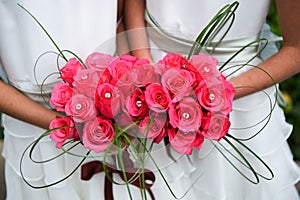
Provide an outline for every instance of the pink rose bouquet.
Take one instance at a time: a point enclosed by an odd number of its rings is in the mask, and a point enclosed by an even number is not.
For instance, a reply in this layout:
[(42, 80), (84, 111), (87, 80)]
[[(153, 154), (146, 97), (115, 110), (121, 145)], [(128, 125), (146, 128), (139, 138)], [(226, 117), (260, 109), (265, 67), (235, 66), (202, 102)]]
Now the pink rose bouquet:
[[(93, 53), (87, 57), (86, 62), (81, 64), (75, 58), (71, 58), (60, 71), (63, 83), (59, 83), (54, 87), (50, 101), (51, 105), (59, 111), (64, 111), (67, 119), (73, 123), (78, 129), (79, 137), (85, 148), (98, 152), (104, 152), (114, 137), (123, 137), (126, 132), (119, 133), (121, 129), (133, 126), (139, 130), (132, 137), (144, 137), (159, 144), (164, 139), (168, 140), (175, 151), (184, 154), (191, 154), (194, 147), (200, 149), (205, 138), (220, 141), (226, 134), (230, 126), (229, 116), (235, 91), (233, 87), (224, 77), (218, 69), (218, 64), (216, 59), (203, 53), (193, 55), (189, 61), (180, 54), (170, 53), (156, 64), (152, 65), (146, 60), (127, 55), (115, 57), (99, 53)], [(62, 138), (53, 136), (58, 131), (52, 131), (51, 138), (57, 143), (57, 147), (61, 147)], [(57, 118), (51, 124), (51, 128), (59, 128), (62, 118)], [(64, 129), (65, 139), (70, 139), (74, 130), (70, 129)], [(70, 70), (70, 66), (74, 66), (75, 70)]]

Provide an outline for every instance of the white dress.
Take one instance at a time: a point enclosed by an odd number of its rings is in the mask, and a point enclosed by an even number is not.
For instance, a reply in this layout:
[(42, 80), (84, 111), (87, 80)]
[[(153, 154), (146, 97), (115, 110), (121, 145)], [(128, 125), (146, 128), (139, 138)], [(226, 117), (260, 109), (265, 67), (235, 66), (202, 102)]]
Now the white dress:
[[(186, 190), (193, 184), (192, 188), (184, 199), (224, 200), (283, 199), (300, 199), (294, 186), (300, 179), (300, 170), (294, 161), (286, 140), (291, 134), (292, 126), (286, 122), (282, 109), (276, 103), (272, 116), (264, 129), (255, 137), (245, 143), (272, 169), (275, 177), (271, 180), (260, 179), (260, 184), (254, 185), (241, 176), (209, 141), (205, 141), (201, 151), (194, 150), (190, 159), (172, 152), (174, 156), (180, 157), (175, 164), (171, 164), (172, 160), (166, 156), (162, 156), (163, 147), (156, 147), (158, 154), (154, 156), (159, 164), (164, 167), (163, 171), (173, 190), (178, 197), (183, 195)], [(188, 54), (182, 50), (182, 44), (191, 43), (214, 15), (225, 5), (235, 1), (229, 0), (214, 1), (206, 0), (189, 0), (185, 1), (175, 0), (148, 0), (147, 5), (146, 19), (149, 27), (148, 33), (150, 40), (150, 49), (155, 62), (161, 58), (170, 51)], [(270, 4), (269, 0), (245, 0), (240, 2), (233, 25), (221, 45), (222, 48), (216, 48), (214, 55), (219, 61), (220, 65), (225, 62), (228, 58), (240, 48), (248, 43), (257, 39), (265, 21)], [(256, 133), (266, 122), (265, 118), (270, 111), (270, 102), (262, 92), (259, 92), (234, 101), (230, 119), (232, 123), (229, 133), (239, 138), (246, 138)], [(256, 46), (251, 49), (244, 51), (224, 68), (244, 63), (256, 54), (258, 47)], [(268, 172), (256, 159), (241, 147), (243, 153), (259, 173), (269, 176)], [(274, 104), (275, 94), (275, 88), (273, 87), (265, 90)], [(250, 63), (256, 65), (260, 63), (261, 59), (257, 57)], [(220, 141), (231, 152), (235, 152), (226, 142)], [(161, 199), (173, 199), (170, 197), (164, 196), (161, 189)], [(242, 165), (237, 166), (248, 175), (247, 171)], [(229, 154), (222, 150), (230, 159), (234, 160)], [(233, 75), (237, 75), (248, 68), (245, 68)], [(216, 41), (221, 36), (217, 34)], [(154, 185), (154, 190), (160, 188)], [(228, 69), (224, 74), (229, 74)], [(256, 125), (260, 121), (264, 122)]]

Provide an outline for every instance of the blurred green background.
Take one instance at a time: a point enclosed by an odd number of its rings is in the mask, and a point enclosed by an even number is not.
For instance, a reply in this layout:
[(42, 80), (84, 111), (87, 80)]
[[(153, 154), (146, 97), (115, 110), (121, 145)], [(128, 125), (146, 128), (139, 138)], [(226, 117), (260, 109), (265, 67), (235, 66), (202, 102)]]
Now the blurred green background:
[[(280, 87), (283, 93), (286, 100), (287, 104), (284, 108), (288, 122), (294, 125), (293, 133), (292, 134), (288, 140), (295, 158), (295, 159), (300, 160), (300, 104), (300, 91), (298, 87), (300, 86), (300, 74), (297, 75), (287, 80), (280, 84)], [(282, 35), (278, 24), (278, 18), (274, 0), (273, 1), (268, 17), (268, 24), (270, 25), (271, 29), (272, 32), (278, 35)], [(3, 138), (3, 131), (2, 133), (3, 128), (1, 126), (0, 131), (0, 138)]]

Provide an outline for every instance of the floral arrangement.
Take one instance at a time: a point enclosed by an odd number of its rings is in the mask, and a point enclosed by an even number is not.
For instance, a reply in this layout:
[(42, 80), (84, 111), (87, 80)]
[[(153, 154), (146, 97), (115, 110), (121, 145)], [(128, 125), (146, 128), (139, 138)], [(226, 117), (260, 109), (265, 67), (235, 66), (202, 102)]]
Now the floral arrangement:
[[(194, 148), (200, 151), (204, 140), (212, 140), (217, 142), (223, 139), (237, 152), (238, 156), (232, 156), (240, 163), (247, 168), (255, 177), (254, 181), (241, 172), (230, 160), (226, 158), (237, 170), (240, 174), (253, 183), (259, 183), (258, 176), (267, 179), (274, 178), (271, 169), (250, 149), (243, 142), (228, 133), (231, 124), (229, 118), (235, 93), (235, 89), (221, 72), (222, 66), (218, 66), (218, 61), (207, 53), (205, 48), (216, 34), (233, 15), (239, 3), (235, 2), (222, 8), (204, 30), (200, 33), (187, 57), (174, 53), (169, 53), (154, 65), (147, 60), (128, 55), (116, 56), (107, 55), (100, 52), (93, 52), (83, 61), (76, 55), (69, 51), (73, 56), (67, 60), (64, 54), (52, 40), (59, 52), (58, 56), (63, 58), (67, 63), (59, 69), (61, 82), (55, 84), (49, 103), (62, 115), (55, 118), (51, 123), (48, 131), (30, 145), (25, 151), (31, 148), (30, 155), (38, 142), (44, 137), (50, 136), (56, 143), (56, 148), (63, 149), (64, 154), (69, 151), (63, 146), (75, 141), (89, 151), (86, 155), (79, 155), (83, 159), (71, 174), (54, 183), (44, 186), (33, 186), (24, 178), (21, 166), (21, 174), (26, 183), (32, 187), (39, 188), (51, 186), (68, 178), (76, 169), (80, 167), (91, 151), (104, 158), (102, 164), (108, 180), (114, 183), (109, 172), (116, 172), (122, 175), (125, 185), (140, 180), (137, 185), (142, 189), (147, 189), (151, 196), (150, 185), (145, 182), (148, 171), (144, 168), (145, 155), (151, 158), (160, 174), (163, 175), (151, 155), (151, 146), (163, 142), (169, 144), (177, 152), (183, 154), (192, 154)], [(270, 178), (256, 172), (250, 163), (228, 138), (233, 140), (261, 162), (271, 174)], [(124, 159), (127, 148), (131, 148), (141, 165), (133, 170), (133, 174), (126, 173)], [(106, 158), (110, 153), (117, 156), (121, 165), (117, 170), (112, 169), (110, 163), (106, 163)], [(24, 8), (41, 27), (45, 30), (35, 17)], [(145, 144), (151, 140), (150, 148)], [(234, 58), (230, 57), (227, 62)], [(168, 182), (164, 179), (167, 186)]]
[[(166, 137), (175, 151), (185, 154), (191, 154), (193, 147), (200, 149), (205, 138), (220, 141), (226, 134), (230, 126), (229, 116), (234, 95), (234, 88), (217, 69), (217, 60), (212, 57), (202, 53), (192, 56), (189, 61), (181, 55), (172, 53), (168, 54), (155, 65), (150, 64), (148, 60), (140, 59), (129, 55), (114, 57), (96, 52), (88, 56), (84, 63), (72, 57), (60, 71), (62, 81), (53, 87), (50, 103), (57, 110), (65, 113), (67, 117), (57, 117), (50, 125), (50, 129), (55, 129), (50, 134), (52, 139), (57, 142), (56, 146), (60, 148), (66, 139), (80, 139), (85, 148), (98, 152), (104, 152), (112, 140), (119, 138), (130, 140), (125, 132), (118, 133), (119, 129), (135, 125), (132, 129), (136, 129), (134, 137), (145, 137), (159, 143)], [(69, 128), (75, 125), (81, 130)], [(63, 126), (68, 128), (59, 129)]]

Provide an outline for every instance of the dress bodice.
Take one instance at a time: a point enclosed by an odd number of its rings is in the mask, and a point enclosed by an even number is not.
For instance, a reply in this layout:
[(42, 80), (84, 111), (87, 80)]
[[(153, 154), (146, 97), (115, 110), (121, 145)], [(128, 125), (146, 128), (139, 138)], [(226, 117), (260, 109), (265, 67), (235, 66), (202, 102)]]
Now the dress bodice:
[[(115, 34), (116, 26), (117, 1), (95, 0), (86, 1), (76, 0), (42, 0), (0, 0), (0, 53), (1, 63), (5, 70), (12, 85), (25, 92), (30, 93), (36, 93), (40, 90), (34, 78), (34, 65), (40, 55), (48, 51), (57, 51), (47, 36), (34, 20), (23, 10), (16, 4), (19, 3), (31, 12), (44, 27), (53, 39), (62, 50), (67, 49), (72, 51), (83, 59), (100, 45), (106, 41), (111, 39)], [(57, 55), (49, 53), (42, 57), (39, 61), (35, 69), (39, 84), (43, 81), (46, 76), (53, 72), (57, 72), (56, 59)], [(46, 84), (50, 89), (53, 84), (58, 78), (47, 79)], [(66, 53), (67, 57), (73, 56)]]
[[(220, 1), (202, 0), (147, 0), (147, 9), (149, 13), (163, 29), (171, 34), (183, 37), (187, 39), (194, 40), (200, 32), (220, 9), (225, 5), (234, 2), (233, 0), (218, 0)], [(236, 12), (235, 20), (227, 36), (228, 39), (233, 39), (257, 36), (266, 18), (270, 4), (270, 0), (243, 0), (239, 2), (239, 6)], [(158, 9), (157, 5), (160, 5)]]

